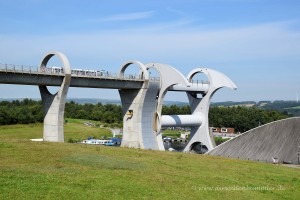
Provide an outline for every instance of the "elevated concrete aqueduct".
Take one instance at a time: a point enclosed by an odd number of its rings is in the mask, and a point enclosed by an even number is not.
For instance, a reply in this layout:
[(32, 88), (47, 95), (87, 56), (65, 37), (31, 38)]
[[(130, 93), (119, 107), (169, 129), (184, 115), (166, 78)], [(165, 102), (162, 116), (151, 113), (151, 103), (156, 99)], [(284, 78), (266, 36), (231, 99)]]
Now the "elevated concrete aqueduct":
[[(177, 70), (169, 65), (157, 63), (149, 63), (145, 65), (137, 61), (130, 61), (121, 66), (118, 78), (123, 79), (126, 70), (131, 64), (140, 67), (140, 76), (143, 80), (141, 87), (134, 89), (126, 86), (119, 89), (119, 93), (121, 98), (123, 114), (123, 137), (121, 146), (146, 149), (161, 150), (165, 150), (164, 147), (161, 132), (161, 127), (191, 126), (191, 131), (190, 140), (184, 150), (185, 152), (193, 150), (193, 146), (198, 143), (205, 145), (209, 151), (214, 147), (214, 143), (209, 133), (208, 124), (208, 116), (210, 101), (214, 93), (220, 88), (225, 87), (236, 89), (236, 85), (225, 75), (217, 71), (206, 68), (199, 68), (192, 70), (186, 78)], [(45, 115), (43, 137), (44, 141), (60, 142), (64, 142), (64, 114), (65, 104), (69, 86), (74, 85), (70, 65), (68, 60), (64, 54), (57, 52), (50, 52), (45, 55), (40, 64), (40, 69), (45, 69), (49, 60), (56, 55), (62, 63), (64, 74), (62, 78), (60, 88), (56, 94), (51, 94), (48, 90), (46, 85), (41, 83), (38, 77), (37, 79), (42, 100)], [(192, 114), (190, 115), (162, 115), (162, 107), (165, 95), (169, 91), (182, 91), (187, 93)], [(193, 77), (199, 73), (204, 73), (207, 77), (209, 82), (193, 83), (192, 81)], [(149, 74), (149, 70), (156, 70), (160, 76), (159, 81), (152, 80)], [(76, 84), (84, 88), (88, 79), (85, 79)], [(107, 86), (107, 88), (117, 88), (113, 86)], [(126, 79), (123, 83), (126, 85)]]

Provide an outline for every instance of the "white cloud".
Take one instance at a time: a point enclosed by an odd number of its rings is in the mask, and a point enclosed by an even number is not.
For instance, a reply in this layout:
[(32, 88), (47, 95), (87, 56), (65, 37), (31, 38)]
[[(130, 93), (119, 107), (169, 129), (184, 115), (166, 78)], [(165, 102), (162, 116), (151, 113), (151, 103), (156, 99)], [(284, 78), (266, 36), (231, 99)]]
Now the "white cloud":
[(102, 18), (98, 21), (124, 21), (137, 20), (141, 19), (150, 18), (154, 13), (154, 11), (148, 11), (144, 12), (138, 12), (122, 14), (114, 15)]
[(148, 27), (130, 30), (123, 30), (102, 32), (90, 34), (80, 34), (49, 36), (1, 36), (0, 41), (1, 45), (0, 50), (0, 58), (4, 59), (12, 56), (18, 58), (41, 52), (47, 50), (55, 50), (66, 51), (74, 56), (85, 57), (97, 57), (100, 61), (102, 56), (106, 59), (111, 59), (119, 56), (121, 60), (125, 57), (132, 58), (137, 58), (160, 59), (165, 60), (172, 59), (176, 60), (185, 59), (191, 59), (195, 62), (208, 61), (219, 61), (224, 62), (257, 60), (277, 58), (280, 57), (285, 59), (287, 58), (299, 56), (300, 48), (300, 33), (296, 31), (292, 31), (287, 28), (281, 23), (265, 24), (248, 27), (220, 30), (215, 30), (183, 29), (179, 30), (175, 27), (165, 30)]

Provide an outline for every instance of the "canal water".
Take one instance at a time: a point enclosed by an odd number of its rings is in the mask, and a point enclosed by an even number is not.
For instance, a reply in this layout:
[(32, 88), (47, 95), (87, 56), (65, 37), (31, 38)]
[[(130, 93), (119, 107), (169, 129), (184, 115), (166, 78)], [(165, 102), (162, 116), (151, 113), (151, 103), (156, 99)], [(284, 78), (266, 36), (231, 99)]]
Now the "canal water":
[[(164, 146), (166, 150), (173, 149), (179, 152), (182, 152), (188, 143), (188, 141), (164, 141)], [(198, 154), (203, 154), (207, 152), (208, 151), (207, 147), (200, 143), (198, 144), (192, 145), (191, 153), (192, 152)]]
[(164, 144), (165, 149), (168, 150), (170, 148), (172, 148), (176, 150), (177, 151), (183, 151), (188, 142), (182, 141), (183, 142), (179, 141), (165, 141)]

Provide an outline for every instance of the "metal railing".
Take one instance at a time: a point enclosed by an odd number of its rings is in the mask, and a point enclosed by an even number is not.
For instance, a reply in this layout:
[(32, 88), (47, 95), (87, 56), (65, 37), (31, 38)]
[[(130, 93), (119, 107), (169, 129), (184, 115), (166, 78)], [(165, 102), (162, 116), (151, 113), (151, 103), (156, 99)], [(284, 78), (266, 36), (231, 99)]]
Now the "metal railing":
[(158, 82), (160, 81), (160, 77), (152, 77), (150, 76), (149, 80), (151, 81)]
[(190, 82), (193, 84), (198, 85), (209, 84), (211, 83), (207, 80), (197, 80), (199, 79), (195, 80), (192, 79)]
[[(40, 68), (36, 66), (19, 65), (11, 64), (4, 64), (0, 63), (0, 71), (3, 71), (12, 73), (33, 74), (40, 74), (53, 75), (62, 76), (65, 74), (63, 68), (61, 67), (48, 67)], [(71, 75), (72, 77), (93, 78), (116, 79), (122, 80), (139, 81), (143, 81), (144, 79), (141, 75), (131, 74), (125, 74), (121, 76), (120, 77), (118, 73), (112, 73), (107, 71), (101, 70), (90, 70), (80, 69), (76, 68), (78, 69), (71, 69)], [(160, 81), (160, 77), (152, 77), (151, 76), (150, 81)]]
[(4, 64), (0, 63), (0, 71), (10, 72), (19, 73), (38, 73), (39, 71), (38, 67), (34, 66), (21, 65), (9, 64)]

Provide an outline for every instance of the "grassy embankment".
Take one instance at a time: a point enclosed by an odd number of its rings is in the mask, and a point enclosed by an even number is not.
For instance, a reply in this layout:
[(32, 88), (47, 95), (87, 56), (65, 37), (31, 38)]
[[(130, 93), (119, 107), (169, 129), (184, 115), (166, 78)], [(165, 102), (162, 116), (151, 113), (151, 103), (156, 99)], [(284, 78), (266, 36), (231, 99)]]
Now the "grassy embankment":
[[(14, 125), (12, 126), (0, 126), (0, 199), (297, 199), (300, 195), (300, 170), (277, 165), (200, 155), (132, 149), (64, 143), (30, 142), (29, 138), (42, 138), (42, 125)], [(85, 126), (77, 120), (69, 120), (65, 127), (65, 139), (72, 138), (86, 138), (87, 136), (108, 134), (96, 128)]]
[[(70, 139), (75, 140), (82, 140), (86, 139), (91, 136), (92, 137), (100, 139), (102, 136), (111, 137), (112, 137), (112, 135), (109, 129), (103, 128), (89, 127), (84, 125), (84, 122), (88, 121), (89, 122), (95, 122), (91, 120), (69, 119), (68, 118), (67, 122), (64, 127), (65, 135), (65, 142), (68, 142)], [(42, 138), (43, 136), (43, 125), (40, 123), (36, 123), (38, 124), (34, 124), (24, 125), (20, 124), (16, 125), (0, 126), (0, 140), (5, 139), (23, 139)]]

